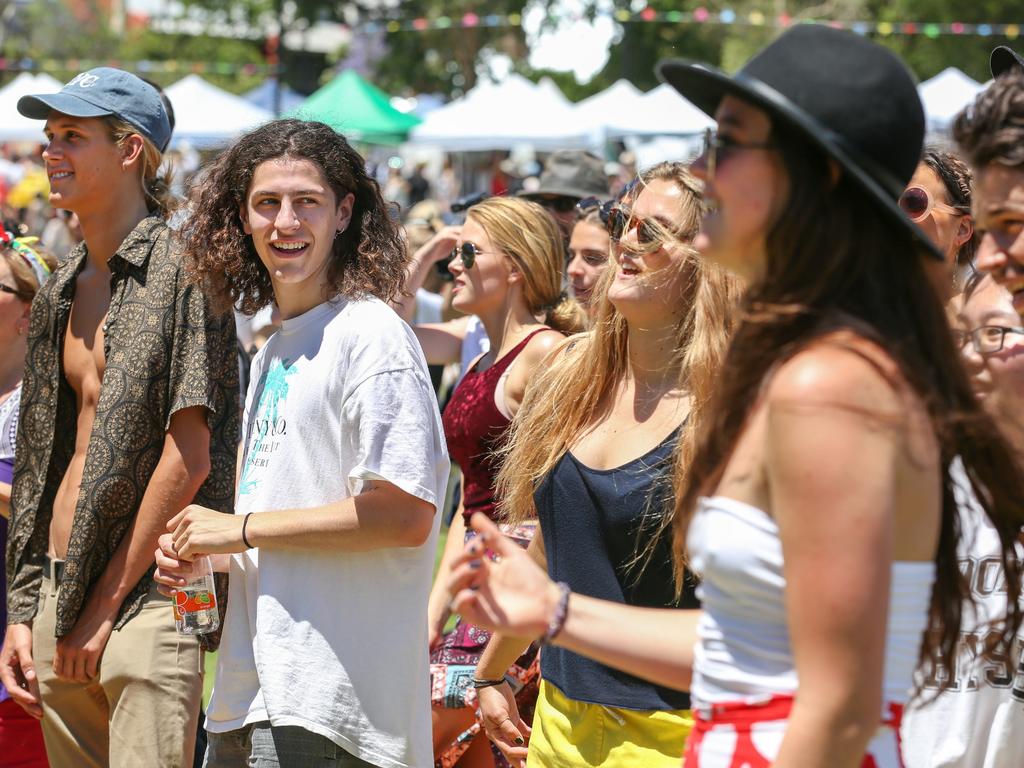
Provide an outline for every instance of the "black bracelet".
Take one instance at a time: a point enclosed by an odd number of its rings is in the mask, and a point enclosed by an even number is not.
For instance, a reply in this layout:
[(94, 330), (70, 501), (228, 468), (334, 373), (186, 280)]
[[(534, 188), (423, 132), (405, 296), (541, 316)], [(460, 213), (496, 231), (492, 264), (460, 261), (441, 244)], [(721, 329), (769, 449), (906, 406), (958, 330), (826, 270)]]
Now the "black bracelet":
[(506, 682), (506, 678), (502, 678), (493, 680), (487, 680), (474, 677), (471, 680), (472, 687), (475, 689), (480, 689), (500, 685)]
[(252, 549), (253, 545), (249, 543), (246, 534), (246, 529), (249, 519), (253, 513), (251, 512), (245, 515), (243, 523), (242, 532), (242, 539), (247, 549)]

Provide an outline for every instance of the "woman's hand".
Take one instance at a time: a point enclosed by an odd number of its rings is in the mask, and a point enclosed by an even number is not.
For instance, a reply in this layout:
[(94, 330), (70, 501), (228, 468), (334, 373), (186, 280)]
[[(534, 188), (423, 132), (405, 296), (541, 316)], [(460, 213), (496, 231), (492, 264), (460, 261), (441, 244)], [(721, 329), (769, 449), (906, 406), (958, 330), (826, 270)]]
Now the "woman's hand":
[(526, 764), (528, 742), (531, 730), (529, 726), (521, 720), (512, 690), (508, 682), (501, 685), (478, 689), (478, 696), (482, 726), (487, 736), (500, 750), (511, 765), (517, 768), (525, 768)]
[(484, 514), (476, 513), (471, 520), (472, 528), (480, 534), (468, 543), (455, 563), (449, 583), (450, 592), (455, 595), (452, 602), (453, 609), (471, 623), (507, 635), (523, 638), (535, 638), (546, 633), (561, 598), (560, 590), (524, 550), (506, 538)]
[(452, 250), (456, 245), (461, 234), (461, 226), (446, 226), (440, 230), (417, 250), (413, 256), (413, 260), (419, 263), (431, 264), (449, 258)]
[(242, 537), (242, 532), (245, 516), (222, 513), (196, 505), (190, 505), (169, 521), (166, 528), (171, 532), (173, 549), (178, 560), (191, 561), (201, 556), (220, 553), (229, 554), (242, 552), (247, 549)]

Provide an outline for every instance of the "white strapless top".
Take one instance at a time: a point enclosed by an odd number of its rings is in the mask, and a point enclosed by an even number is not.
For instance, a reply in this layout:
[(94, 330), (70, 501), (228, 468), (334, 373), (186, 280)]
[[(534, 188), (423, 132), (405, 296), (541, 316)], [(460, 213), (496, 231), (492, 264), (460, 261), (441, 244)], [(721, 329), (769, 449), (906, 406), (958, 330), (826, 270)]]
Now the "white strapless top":
[[(696, 706), (739, 701), (759, 702), (774, 694), (795, 695), (798, 683), (786, 621), (782, 549), (776, 522), (757, 507), (722, 496), (701, 498), (689, 529), (687, 541), (691, 569), (702, 578), (697, 591), (704, 613), (699, 625), (691, 694)], [(928, 612), (935, 571), (934, 562), (893, 562), (882, 695), (886, 702), (905, 703), (910, 692)]]

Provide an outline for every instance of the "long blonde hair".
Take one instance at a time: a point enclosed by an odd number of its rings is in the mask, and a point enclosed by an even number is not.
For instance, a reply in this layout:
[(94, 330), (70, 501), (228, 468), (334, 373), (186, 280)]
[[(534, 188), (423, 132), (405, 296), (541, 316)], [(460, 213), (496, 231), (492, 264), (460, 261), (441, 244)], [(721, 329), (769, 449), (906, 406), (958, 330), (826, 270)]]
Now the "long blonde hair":
[[(614, 278), (614, 269), (607, 269), (598, 284), (599, 304), (594, 329), (576, 341), (576, 347), (547, 369), (529, 388), (516, 416), (497, 484), (504, 516), (514, 522), (537, 516), (532, 493), (586, 428), (600, 416), (627, 372), (628, 331), (625, 319), (607, 299), (607, 290)], [(721, 268), (701, 259), (687, 241), (684, 258), (678, 265), (683, 282), (683, 306), (676, 327), (675, 353), (664, 365), (678, 371), (679, 386), (689, 394), (692, 403), (687, 428), (681, 432), (675, 453), (674, 488), (679, 488), (692, 458), (697, 431), (694, 426), (701, 420), (715, 386), (716, 376), (727, 349), (733, 323), (733, 309), (742, 293), (739, 281)], [(704, 209), (699, 183), (682, 163), (662, 163), (641, 174), (641, 185), (660, 179), (675, 184), (684, 194), (676, 230), (693, 237)], [(672, 525), (674, 502), (660, 510), (656, 532), (649, 544), (655, 543)], [(681, 588), (682, 568), (677, 574), (677, 588)]]
[(466, 216), (477, 222), (485, 231), (494, 246), (514, 261), (523, 275), (523, 293), (529, 312), (543, 316), (545, 324), (565, 334), (575, 333), (585, 328), (586, 316), (580, 305), (561, 291), (565, 254), (562, 237), (555, 221), (540, 205), (521, 198), (493, 197), (469, 208)]

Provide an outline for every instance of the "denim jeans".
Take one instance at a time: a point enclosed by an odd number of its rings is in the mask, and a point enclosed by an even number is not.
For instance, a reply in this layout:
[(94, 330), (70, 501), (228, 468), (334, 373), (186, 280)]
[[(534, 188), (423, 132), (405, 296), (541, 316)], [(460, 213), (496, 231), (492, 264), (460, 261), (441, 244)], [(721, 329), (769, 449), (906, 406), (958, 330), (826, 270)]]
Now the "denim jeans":
[(265, 721), (224, 733), (209, 733), (204, 768), (373, 768), (371, 764), (351, 754), (325, 737), (296, 726), (274, 726)]

